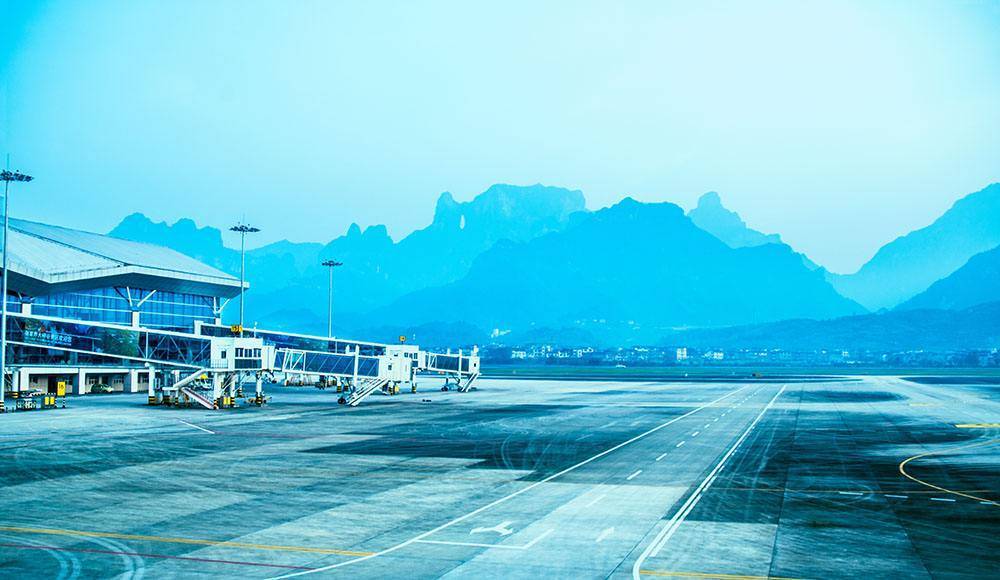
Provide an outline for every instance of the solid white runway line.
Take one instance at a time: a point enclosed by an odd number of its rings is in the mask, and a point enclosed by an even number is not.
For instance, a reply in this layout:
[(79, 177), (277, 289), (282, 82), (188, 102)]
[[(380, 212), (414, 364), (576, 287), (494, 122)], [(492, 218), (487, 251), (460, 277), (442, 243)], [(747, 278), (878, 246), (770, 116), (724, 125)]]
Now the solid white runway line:
[(634, 472), (625, 479), (628, 481), (630, 481), (642, 473), (641, 469)]
[(273, 580), (296, 577), (335, 569), (376, 558), (393, 552), (418, 542), (431, 535), (483, 512), (588, 464), (609, 454), (646, 437), (674, 423), (694, 414), (723, 400), (730, 396), (746, 389), (750, 385), (745, 385), (683, 414), (673, 418), (642, 433), (565, 469), (518, 490), (425, 532), (378, 552), (364, 556), (318, 568), (272, 577)]
[(655, 459), (657, 462), (663, 459), (667, 454), (668, 453), (664, 452)]
[(648, 558), (657, 554), (669, 540), (698, 502), (703, 494), (711, 485), (727, 460), (732, 456), (786, 388), (784, 384), (781, 388), (755, 418), (744, 432), (701, 483), (687, 500), (641, 554), (633, 565), (632, 574), (634, 580), (639, 580), (641, 565)]
[(674, 446), (678, 448), (684, 445), (686, 441), (683, 441), (683, 440), (678, 443)]

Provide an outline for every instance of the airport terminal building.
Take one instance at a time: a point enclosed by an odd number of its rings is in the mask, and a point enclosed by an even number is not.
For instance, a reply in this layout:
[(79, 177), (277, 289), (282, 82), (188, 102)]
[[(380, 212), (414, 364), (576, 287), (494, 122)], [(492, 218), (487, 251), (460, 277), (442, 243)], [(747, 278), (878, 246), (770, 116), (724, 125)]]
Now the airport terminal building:
[(416, 372), (435, 372), (455, 380), (458, 388), (468, 388), (479, 373), (478, 353), (426, 353), (414, 345), (392, 345), (255, 329), (234, 329), (221, 323), (223, 308), (250, 286), (234, 277), (169, 248), (23, 220), (9, 220), (7, 356), (3, 391), (17, 397), (28, 392), (85, 394), (96, 391), (148, 392), (151, 404), (195, 401), (209, 409), (234, 405), (245, 381), (256, 382), (256, 404), (262, 404), (261, 382), (292, 377), (322, 377), (345, 389), (344, 403), (354, 404), (376, 391), (413, 382)]
[[(101, 349), (92, 344), (80, 344), (81, 331), (107, 343), (108, 335), (99, 336), (103, 324), (192, 334), (197, 323), (220, 323), (222, 308), (242, 290), (238, 279), (169, 248), (23, 220), (11, 219), (9, 232), (8, 329), (9, 350), (8, 373), (17, 369), (9, 380), (15, 389), (44, 388), (57, 381), (65, 381), (76, 394), (85, 394), (94, 384), (106, 384), (119, 391), (145, 391), (150, 376), (141, 355), (134, 360), (97, 355)], [(93, 322), (86, 326), (63, 321)]]

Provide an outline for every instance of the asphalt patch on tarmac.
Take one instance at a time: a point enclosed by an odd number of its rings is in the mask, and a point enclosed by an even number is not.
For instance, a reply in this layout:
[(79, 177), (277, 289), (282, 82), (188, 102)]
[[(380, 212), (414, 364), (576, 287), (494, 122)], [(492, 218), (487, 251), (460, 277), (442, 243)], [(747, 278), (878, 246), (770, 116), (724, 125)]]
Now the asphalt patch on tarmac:
[(896, 393), (892, 393), (883, 391), (864, 391), (846, 390), (807, 390), (802, 393), (801, 403), (868, 403), (894, 401), (903, 400), (903, 396)]
[[(494, 408), (488, 408), (436, 417), (433, 423), (419, 421), (392, 426), (388, 431), (360, 430), (354, 432), (368, 437), (361, 440), (306, 449), (302, 453), (397, 456), (412, 458), (449, 458), (475, 461), (469, 468), (531, 471), (522, 480), (537, 480), (577, 463), (626, 440), (641, 430), (639, 426), (631, 426), (624, 420), (614, 429), (600, 428), (609, 421), (607, 416), (596, 414), (586, 406), (564, 405), (516, 405)], [(577, 428), (567, 432), (560, 421), (575, 421)], [(638, 415), (626, 412), (620, 414), (634, 420)], [(564, 416), (578, 410), (584, 411), (582, 415)], [(551, 432), (545, 426), (552, 426)]]
[[(915, 416), (874, 412), (814, 411), (803, 405), (795, 422), (790, 411), (766, 416), (688, 518), (693, 521), (777, 524), (772, 575), (814, 577), (889, 575), (888, 571), (874, 568), (887, 558), (898, 563), (909, 561), (934, 577), (994, 578), (1000, 562), (1000, 541), (995, 533), (1000, 508), (922, 485), (900, 475), (899, 462), (924, 451), (942, 452), (907, 464), (907, 473), (943, 488), (962, 491), (990, 500), (1000, 499), (1000, 472), (995, 461), (983, 461), (983, 454), (1000, 454), (1000, 444), (962, 449), (978, 441), (989, 441), (981, 434), (960, 430)], [(881, 393), (818, 391), (801, 391), (802, 403), (842, 403), (896, 400)], [(811, 546), (824, 546), (824, 558), (817, 559)]]
[(903, 377), (905, 380), (916, 383), (930, 385), (1000, 385), (1000, 376), (982, 376), (974, 377), (952, 376), (927, 377), (922, 376), (914, 377)]

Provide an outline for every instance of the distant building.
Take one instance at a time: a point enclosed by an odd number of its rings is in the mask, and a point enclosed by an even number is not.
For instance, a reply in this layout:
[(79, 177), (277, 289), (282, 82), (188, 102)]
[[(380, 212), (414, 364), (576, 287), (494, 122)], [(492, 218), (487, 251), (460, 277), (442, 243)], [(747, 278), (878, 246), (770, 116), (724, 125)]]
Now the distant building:
[(688, 350), (686, 347), (676, 348), (675, 358), (676, 356), (676, 361), (680, 362), (688, 360)]

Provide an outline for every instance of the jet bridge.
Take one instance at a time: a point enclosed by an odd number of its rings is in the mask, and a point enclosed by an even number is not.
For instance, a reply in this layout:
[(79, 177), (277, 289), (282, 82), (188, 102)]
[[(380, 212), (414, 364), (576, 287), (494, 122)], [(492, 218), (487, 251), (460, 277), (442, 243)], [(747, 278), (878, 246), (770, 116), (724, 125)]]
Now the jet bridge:
[(149, 373), (148, 392), (149, 404), (197, 404), (207, 408), (235, 407), (237, 398), (242, 397), (242, 385), (251, 380), (256, 384), (255, 396), (249, 402), (263, 405), (262, 385), (264, 377), (274, 369), (275, 347), (265, 345), (262, 339), (250, 337), (213, 337), (177, 332), (26, 314), (10, 313), (7, 338), (13, 352), (10, 366), (28, 373), (34, 368), (65, 368), (68, 374), (77, 374), (79, 384), (86, 374), (98, 373), (107, 367)]
[[(244, 330), (244, 334), (263, 339), (264, 343), (275, 346), (277, 354), (275, 371), (287, 376), (322, 376), (321, 387), (332, 386), (344, 394), (338, 401), (354, 406), (375, 392), (398, 393), (400, 385), (408, 384), (415, 393), (417, 374), (436, 373), (445, 377), (444, 390), (449, 390), (453, 385), (460, 391), (468, 391), (479, 375), (479, 358), (477, 348), (467, 355), (462, 352), (428, 353), (415, 345), (379, 343), (283, 332), (256, 328)], [(232, 335), (232, 327), (212, 324), (196, 324), (196, 333), (219, 337)]]
[[(10, 367), (28, 375), (42, 368), (66, 369), (64, 374), (77, 374), (77, 386), (83, 385), (83, 376), (111, 368), (117, 372), (148, 373), (149, 404), (196, 405), (213, 409), (233, 407), (241, 397), (258, 406), (266, 402), (262, 389), (264, 380), (292, 376), (321, 376), (338, 389), (340, 403), (355, 406), (373, 393), (397, 394), (401, 384), (409, 384), (415, 393), (417, 373), (436, 373), (445, 377), (444, 391), (453, 387), (467, 392), (479, 375), (479, 352), (429, 353), (414, 345), (393, 345), (254, 329), (235, 335), (229, 326), (196, 323), (194, 333), (188, 333), (19, 313), (9, 313), (7, 341), (13, 351)], [(254, 383), (254, 397), (243, 397), (243, 386), (248, 382)]]
[(427, 372), (437, 373), (445, 377), (445, 383), (441, 390), (446, 391), (453, 386), (460, 392), (465, 392), (472, 389), (473, 384), (480, 375), (480, 361), (477, 348), (473, 348), (470, 354), (465, 354), (460, 350), (454, 354), (449, 351), (445, 353), (424, 353), (424, 363), (421, 370)]

